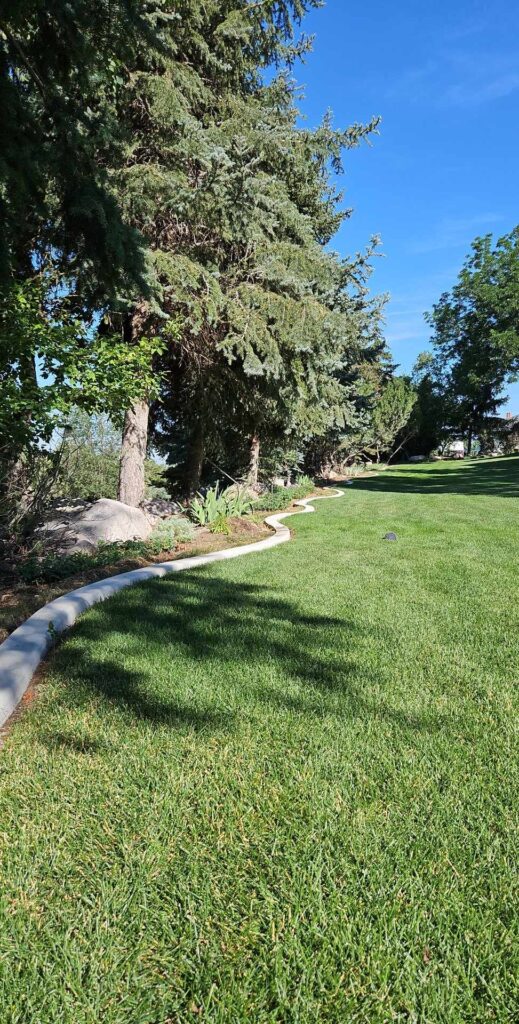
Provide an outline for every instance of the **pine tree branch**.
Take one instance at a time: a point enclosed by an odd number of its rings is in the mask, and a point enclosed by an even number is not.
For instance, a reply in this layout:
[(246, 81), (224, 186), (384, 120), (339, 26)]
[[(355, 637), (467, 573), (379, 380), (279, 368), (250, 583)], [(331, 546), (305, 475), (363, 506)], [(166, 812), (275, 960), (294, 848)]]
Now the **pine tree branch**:
[(34, 68), (29, 59), (24, 52), (23, 47), (4, 24), (0, 21), (0, 29), (7, 41), (17, 53), (29, 75), (36, 85), (46, 106), (48, 105), (45, 86), (42, 80)]

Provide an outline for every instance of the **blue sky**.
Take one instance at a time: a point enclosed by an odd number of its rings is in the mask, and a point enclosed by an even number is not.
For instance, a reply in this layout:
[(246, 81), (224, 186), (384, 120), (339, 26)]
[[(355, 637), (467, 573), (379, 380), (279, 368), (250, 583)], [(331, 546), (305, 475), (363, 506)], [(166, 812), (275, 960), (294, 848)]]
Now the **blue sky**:
[[(315, 36), (313, 52), (297, 71), (297, 79), (306, 87), (301, 109), (311, 127), (331, 108), (338, 128), (380, 114), (383, 123), (371, 146), (346, 155), (344, 179), (345, 205), (354, 209), (353, 217), (343, 225), (333, 245), (344, 254), (363, 247), (372, 234), (381, 234), (384, 256), (377, 260), (372, 288), (392, 295), (387, 310), (386, 335), (393, 353), (403, 370), (409, 370), (418, 352), (427, 348), (428, 328), (422, 317), (442, 292), (452, 286), (473, 238), (480, 233), (506, 234), (519, 222), (519, 5), (516, 1), (438, 0), (433, 4), (412, 0), (401, 0), (396, 4), (373, 0), (355, 4), (346, 0), (327, 0), (326, 6), (306, 17), (304, 29)], [(509, 386), (510, 401), (502, 408), (519, 413), (519, 385)]]

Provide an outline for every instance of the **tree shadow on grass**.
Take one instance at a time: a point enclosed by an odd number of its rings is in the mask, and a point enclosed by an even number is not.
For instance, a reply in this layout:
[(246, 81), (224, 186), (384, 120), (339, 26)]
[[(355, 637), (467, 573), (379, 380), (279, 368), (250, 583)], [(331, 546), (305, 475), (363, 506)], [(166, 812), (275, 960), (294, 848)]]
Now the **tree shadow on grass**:
[(107, 742), (101, 739), (82, 735), (77, 735), (72, 732), (68, 732), (62, 731), (54, 733), (50, 731), (42, 731), (39, 735), (39, 740), (45, 744), (49, 750), (71, 752), (86, 755), (93, 755), (104, 752), (109, 748)]
[(360, 477), (355, 480), (355, 488), (377, 492), (387, 492), (418, 493), (427, 495), (444, 494), (485, 495), (494, 497), (515, 498), (519, 497), (519, 456), (492, 460), (476, 460), (466, 463), (433, 464), (407, 471), (405, 466), (395, 467), (375, 477)]
[[(367, 670), (358, 649), (370, 631), (342, 618), (304, 613), (293, 603), (275, 595), (270, 587), (226, 581), (201, 570), (146, 584), (125, 592), (79, 624), (73, 645), (65, 645), (54, 660), (53, 672), (67, 683), (65, 698), (68, 705), (87, 705), (93, 693), (136, 720), (177, 729), (222, 731), (234, 729), (237, 711), (229, 711), (229, 686), (235, 690), (232, 705), (263, 704), (269, 709), (320, 717), (328, 715), (379, 719), (401, 729), (416, 732), (435, 731), (453, 726), (452, 716), (424, 710), (422, 714), (410, 713), (383, 698), (384, 680), (372, 669)], [(119, 662), (98, 652), (108, 635), (124, 638), (124, 654)], [(187, 655), (193, 665), (193, 687), (189, 702), (185, 702), (186, 679), (178, 677)], [(198, 683), (200, 666), (206, 664), (210, 686)], [(136, 659), (146, 668), (134, 670)]]

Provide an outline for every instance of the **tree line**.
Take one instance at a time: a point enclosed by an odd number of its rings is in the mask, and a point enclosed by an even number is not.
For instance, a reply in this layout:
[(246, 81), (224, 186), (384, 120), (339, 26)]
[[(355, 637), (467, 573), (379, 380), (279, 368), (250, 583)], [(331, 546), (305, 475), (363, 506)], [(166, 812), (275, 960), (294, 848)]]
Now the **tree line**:
[(491, 450), (498, 444), (504, 450), (518, 450), (518, 421), (506, 421), (498, 413), (506, 398), (506, 385), (519, 377), (519, 226), (495, 241), (489, 235), (476, 239), (451, 291), (444, 293), (427, 317), (431, 330), (431, 350), (419, 356), (412, 375), (417, 401), (408, 429), (410, 443), (414, 451), (425, 454), (441, 446), (452, 437), (464, 439), (467, 453), (472, 454), (475, 440), (482, 451)]
[(319, 0), (208, 0), (121, 0), (117, 3), (60, 0), (55, 4), (14, 2), (1, 16), (1, 86), (8, 145), (2, 165), (2, 235), (0, 239), (2, 378), (2, 472), (4, 495), (21, 494), (32, 459), (74, 408), (123, 418), (119, 490), (121, 500), (137, 505), (143, 496), (145, 455), (151, 441), (170, 461), (172, 485), (189, 495), (199, 487), (208, 457), (256, 483), (260, 461), (310, 451), (317, 464), (319, 443), (329, 431), (358, 430), (393, 372), (381, 331), (382, 300), (370, 297), (367, 286), (376, 240), (362, 253), (341, 259), (328, 245), (345, 217), (333, 179), (345, 153), (375, 133), (379, 119), (337, 130), (328, 115), (316, 129), (300, 127), (292, 67), (310, 45), (299, 26), (304, 15)]
[[(434, 401), (458, 345), (449, 326), (459, 312), (442, 299), (430, 321), (443, 349), (417, 382), (397, 374), (383, 337), (384, 297), (370, 295), (369, 280), (378, 240), (369, 241), (364, 252), (341, 258), (330, 245), (347, 212), (334, 182), (345, 155), (378, 131), (378, 118), (337, 129), (328, 114), (316, 129), (301, 126), (294, 67), (312, 43), (302, 31), (303, 16), (321, 0), (54, 0), (12, 0), (0, 3), (0, 95), (4, 140), (0, 158), (0, 486), (4, 523), (22, 518), (33, 500), (42, 452), (52, 452), (57, 430), (65, 430), (75, 412), (106, 415), (122, 429), (118, 490), (120, 500), (137, 506), (144, 495), (146, 454), (153, 446), (166, 460), (171, 491), (191, 496), (217, 466), (255, 486), (262, 468), (324, 472), (337, 462), (386, 457), (424, 429), (427, 386)], [(513, 350), (513, 329), (502, 326), (499, 344)], [(468, 407), (463, 395), (455, 415)], [(517, 235), (509, 243), (516, 259)], [(481, 359), (485, 359), (481, 321)]]

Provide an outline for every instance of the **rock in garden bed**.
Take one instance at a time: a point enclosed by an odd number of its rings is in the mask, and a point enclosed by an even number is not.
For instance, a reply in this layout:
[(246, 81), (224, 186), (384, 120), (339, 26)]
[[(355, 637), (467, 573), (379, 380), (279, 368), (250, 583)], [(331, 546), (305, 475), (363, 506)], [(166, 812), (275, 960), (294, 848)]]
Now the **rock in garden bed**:
[(182, 514), (185, 510), (177, 502), (162, 498), (155, 498), (142, 501), (139, 507), (144, 513), (147, 519), (149, 519), (153, 526), (158, 521)]
[(152, 531), (152, 523), (141, 509), (132, 507), (112, 499), (103, 498), (91, 503), (80, 501), (62, 501), (55, 504), (50, 518), (35, 531), (35, 538), (42, 546), (45, 552), (52, 550), (58, 553), (68, 553), (80, 551), (94, 551), (101, 542), (123, 542), (131, 540), (147, 540)]

